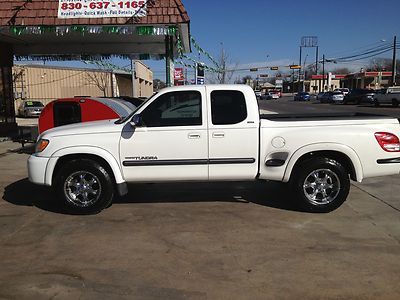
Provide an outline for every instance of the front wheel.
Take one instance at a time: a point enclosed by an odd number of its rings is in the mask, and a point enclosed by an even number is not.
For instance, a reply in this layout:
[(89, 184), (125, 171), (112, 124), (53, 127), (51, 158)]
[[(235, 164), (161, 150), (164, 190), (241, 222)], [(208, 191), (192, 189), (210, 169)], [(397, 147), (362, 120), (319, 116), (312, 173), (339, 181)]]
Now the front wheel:
[(307, 211), (316, 212), (330, 212), (341, 206), (346, 199), (350, 189), (350, 182), (348, 174), (346, 170), (341, 163), (333, 159), (319, 157), (302, 163), (295, 169), (291, 180), (292, 188), (302, 208)]
[(63, 203), (65, 207), (74, 213), (83, 214), (90, 214), (97, 213), (111, 204), (113, 198), (114, 190), (113, 181), (108, 171), (101, 165), (95, 161), (88, 159), (77, 159), (69, 162), (62, 167), (57, 175), (55, 185), (55, 190), (59, 198)]

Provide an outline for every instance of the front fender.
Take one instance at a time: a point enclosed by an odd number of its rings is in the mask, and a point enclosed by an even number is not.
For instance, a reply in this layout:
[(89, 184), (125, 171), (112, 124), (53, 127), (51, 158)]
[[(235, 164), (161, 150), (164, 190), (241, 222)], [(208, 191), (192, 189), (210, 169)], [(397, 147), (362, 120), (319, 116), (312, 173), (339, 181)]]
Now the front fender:
[(46, 184), (51, 185), (52, 181), (53, 174), (58, 158), (68, 155), (76, 155), (83, 154), (94, 155), (99, 157), (105, 160), (109, 165), (114, 175), (117, 184), (123, 183), (126, 181), (123, 177), (121, 167), (119, 163), (115, 157), (111, 153), (106, 150), (102, 148), (91, 146), (71, 146), (58, 150), (51, 155), (49, 162), (46, 169), (45, 178)]
[(360, 159), (354, 149), (353, 149), (346, 145), (333, 143), (317, 143), (313, 144), (310, 144), (302, 147), (296, 150), (290, 158), (285, 170), (283, 181), (288, 182), (292, 173), (294, 167), (296, 163), (303, 155), (314, 152), (321, 151), (329, 151), (338, 152), (343, 154), (347, 156), (351, 161), (354, 167), (356, 178), (358, 182), (361, 182), (363, 178), (363, 171)]

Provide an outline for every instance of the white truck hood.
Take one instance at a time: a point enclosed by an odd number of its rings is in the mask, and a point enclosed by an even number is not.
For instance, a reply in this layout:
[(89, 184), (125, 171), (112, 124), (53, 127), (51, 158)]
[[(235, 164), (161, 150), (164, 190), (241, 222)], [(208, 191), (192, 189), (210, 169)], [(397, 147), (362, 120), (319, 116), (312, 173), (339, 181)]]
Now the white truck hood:
[(89, 134), (104, 133), (121, 132), (122, 128), (123, 128), (124, 124), (115, 124), (116, 118), (111, 120), (104, 120), (88, 122), (78, 123), (66, 125), (50, 129), (44, 132), (40, 137), (55, 137), (73, 135)]

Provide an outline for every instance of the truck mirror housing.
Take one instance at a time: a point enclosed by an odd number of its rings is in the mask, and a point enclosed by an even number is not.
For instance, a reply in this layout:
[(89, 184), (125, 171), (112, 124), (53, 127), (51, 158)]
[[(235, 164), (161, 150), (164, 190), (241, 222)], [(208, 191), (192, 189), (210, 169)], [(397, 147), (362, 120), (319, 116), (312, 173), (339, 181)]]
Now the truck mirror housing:
[(132, 118), (130, 122), (130, 124), (134, 127), (139, 126), (141, 122), (141, 118), (140, 114), (135, 114)]

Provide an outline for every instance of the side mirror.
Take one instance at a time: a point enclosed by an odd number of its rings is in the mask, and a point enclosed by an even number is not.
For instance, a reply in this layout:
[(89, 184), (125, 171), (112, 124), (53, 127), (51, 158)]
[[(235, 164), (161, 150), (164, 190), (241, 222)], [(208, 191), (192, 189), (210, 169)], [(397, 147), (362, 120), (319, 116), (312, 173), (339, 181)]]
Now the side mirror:
[(140, 114), (135, 114), (132, 118), (130, 122), (130, 124), (134, 127), (139, 126), (141, 122), (141, 118)]

